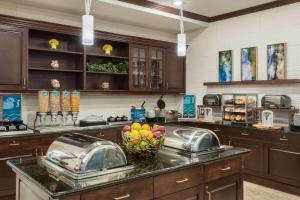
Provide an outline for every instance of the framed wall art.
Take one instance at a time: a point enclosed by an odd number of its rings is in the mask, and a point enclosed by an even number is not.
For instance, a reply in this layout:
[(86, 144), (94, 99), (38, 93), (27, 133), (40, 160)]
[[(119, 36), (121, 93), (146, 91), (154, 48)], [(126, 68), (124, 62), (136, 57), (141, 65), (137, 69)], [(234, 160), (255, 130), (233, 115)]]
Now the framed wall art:
[(257, 47), (250, 47), (248, 48), (242, 48), (241, 51), (241, 80), (244, 81), (257, 80)]
[(231, 50), (226, 50), (228, 51), (223, 51), (219, 52), (219, 82), (229, 82), (233, 80), (233, 51)]

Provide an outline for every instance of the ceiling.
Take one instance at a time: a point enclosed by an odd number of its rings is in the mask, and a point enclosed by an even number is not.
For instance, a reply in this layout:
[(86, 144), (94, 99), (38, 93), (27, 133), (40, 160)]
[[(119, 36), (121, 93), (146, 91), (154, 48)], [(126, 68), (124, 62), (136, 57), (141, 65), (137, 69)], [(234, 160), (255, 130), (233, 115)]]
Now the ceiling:
[[(209, 17), (211, 17), (231, 12), (251, 7), (274, 1), (275, 0), (183, 0), (184, 2), (183, 9), (191, 12)], [(148, 0), (162, 5), (166, 5), (174, 7), (172, 3), (174, 1), (172, 0)]]
[[(134, 26), (168, 32), (171, 33), (179, 33), (179, 25), (178, 16), (165, 13), (158, 11), (153, 12), (149, 11), (150, 9), (143, 10), (143, 8), (137, 8), (139, 7), (120, 2), (116, 0), (94, 0), (92, 3), (91, 13), (97, 18), (105, 21), (114, 22), (120, 24), (126, 24)], [(43, 9), (58, 11), (71, 14), (80, 16), (84, 14), (84, 0), (4, 0), (7, 2), (18, 3), (27, 6), (31, 6)], [(185, 26), (186, 31), (188, 32), (200, 29), (206, 27), (206, 23), (194, 20), (186, 19)]]

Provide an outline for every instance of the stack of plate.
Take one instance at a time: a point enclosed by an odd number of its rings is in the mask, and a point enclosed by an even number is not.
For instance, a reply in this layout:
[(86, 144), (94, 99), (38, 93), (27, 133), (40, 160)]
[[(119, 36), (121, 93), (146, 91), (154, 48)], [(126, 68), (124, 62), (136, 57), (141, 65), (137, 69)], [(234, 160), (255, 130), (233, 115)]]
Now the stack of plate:
[(295, 115), (294, 113), (294, 125), (296, 126), (300, 126), (300, 113), (296, 113)]

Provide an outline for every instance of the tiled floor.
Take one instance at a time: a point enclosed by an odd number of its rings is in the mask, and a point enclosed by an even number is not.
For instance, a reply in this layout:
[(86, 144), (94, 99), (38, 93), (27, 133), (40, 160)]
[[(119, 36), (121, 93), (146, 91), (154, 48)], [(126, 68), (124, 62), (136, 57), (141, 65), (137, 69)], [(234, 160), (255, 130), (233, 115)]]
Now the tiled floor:
[(252, 183), (246, 182), (244, 182), (244, 200), (300, 200), (300, 197), (285, 193), (272, 189), (257, 185)]

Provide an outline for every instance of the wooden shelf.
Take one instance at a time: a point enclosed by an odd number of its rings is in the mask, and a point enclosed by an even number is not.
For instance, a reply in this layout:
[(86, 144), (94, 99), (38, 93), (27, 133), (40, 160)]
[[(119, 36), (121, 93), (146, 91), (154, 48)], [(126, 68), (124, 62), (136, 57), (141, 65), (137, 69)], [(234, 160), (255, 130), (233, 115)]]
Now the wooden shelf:
[(122, 56), (110, 55), (95, 53), (86, 53), (87, 56), (99, 57), (106, 58), (122, 59), (129, 59), (129, 57), (127, 56), (123, 57), (125, 56)]
[(292, 113), (296, 113), (299, 112), (299, 109), (294, 108), (284, 109), (272, 109), (260, 108), (256, 108), (256, 109), (261, 111), (266, 110), (271, 110), (271, 111), (275, 112), (290, 113), (288, 112)]
[(300, 83), (300, 79), (287, 79), (285, 80), (266, 80), (248, 81), (240, 81), (222, 82), (223, 83), (217, 82), (204, 82), (203, 85), (206, 86), (218, 86), (235, 85), (265, 85), (285, 84), (291, 84)]
[(83, 52), (72, 51), (66, 50), (62, 50), (58, 49), (54, 50), (49, 48), (50, 49), (35, 47), (29, 47), (29, 50), (34, 51), (46, 52), (51, 53), (57, 53), (72, 54), (79, 55), (83, 55)]
[(107, 72), (96, 72), (88, 71), (85, 73), (89, 74), (93, 74), (106, 75), (128, 75), (128, 73), (121, 73)]
[(78, 70), (62, 69), (58, 69), (56, 70), (48, 68), (50, 69), (43, 68), (33, 67), (32, 67), (27, 68), (32, 71), (40, 71), (55, 72), (62, 72), (77, 73), (83, 73), (83, 70)]

